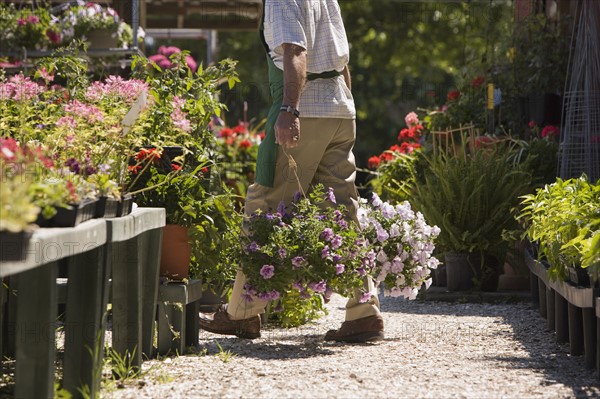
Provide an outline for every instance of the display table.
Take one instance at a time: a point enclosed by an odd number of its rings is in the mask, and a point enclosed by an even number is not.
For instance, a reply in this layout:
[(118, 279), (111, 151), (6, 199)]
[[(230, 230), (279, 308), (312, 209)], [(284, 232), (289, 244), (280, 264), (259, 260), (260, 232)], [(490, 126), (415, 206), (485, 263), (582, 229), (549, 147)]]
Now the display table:
[(595, 309), (599, 294), (598, 289), (591, 287), (579, 287), (566, 282), (549, 279), (546, 267), (541, 263), (527, 255), (526, 262), (536, 283), (532, 285), (532, 296), (537, 294), (541, 315), (548, 320), (549, 329), (555, 331), (557, 342), (562, 343), (568, 342), (570, 346), (570, 353), (575, 356), (584, 354), (584, 361), (587, 368), (598, 368), (600, 376), (600, 353), (598, 349), (600, 344), (600, 313)]
[(162, 228), (165, 224), (165, 210), (161, 208), (139, 208), (127, 217), (107, 219), (108, 242), (107, 249), (107, 257), (112, 268), (112, 327), (113, 349), (122, 356), (130, 356), (132, 366), (141, 367), (143, 353), (148, 357), (152, 355), (156, 301), (158, 290), (162, 235)]
[[(113, 304), (113, 345), (119, 354), (133, 354), (133, 365), (141, 365), (142, 351), (152, 347), (152, 323), (157, 294), (162, 228), (165, 223), (165, 211), (161, 208), (139, 208), (128, 216), (111, 219), (92, 219), (73, 228), (49, 228), (37, 230), (30, 241), (26, 259), (20, 262), (0, 262), (0, 278), (10, 276), (9, 291), (2, 285), (0, 292), (0, 323), (6, 315), (8, 351), (16, 358), (15, 398), (50, 398), (54, 396), (56, 344), (55, 339), (57, 304), (57, 274), (59, 263), (68, 266), (67, 300), (65, 317), (64, 376), (63, 387), (75, 397), (82, 397), (81, 389), (86, 390), (92, 398), (99, 393), (100, 386), (110, 278), (112, 272)], [(4, 302), (7, 298), (9, 303), (7, 315), (3, 314)]]

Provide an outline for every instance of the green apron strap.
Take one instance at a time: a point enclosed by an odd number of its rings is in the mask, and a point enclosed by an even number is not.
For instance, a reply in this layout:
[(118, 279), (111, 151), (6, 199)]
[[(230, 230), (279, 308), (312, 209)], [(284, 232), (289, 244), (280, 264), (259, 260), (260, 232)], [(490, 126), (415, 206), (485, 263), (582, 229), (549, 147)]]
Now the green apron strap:
[(265, 6), (266, 0), (263, 0), (263, 11), (259, 30), (262, 43), (265, 48), (268, 67), (268, 73), (270, 92), (272, 100), (272, 104), (269, 110), (265, 127), (265, 138), (261, 143), (258, 150), (255, 181), (259, 184), (268, 187), (273, 187), (277, 158), (278, 146), (275, 142), (275, 134), (274, 127), (279, 114), (283, 99), (283, 71), (276, 67), (269, 54), (269, 50), (264, 37), (264, 28)]
[[(272, 105), (269, 110), (265, 127), (265, 138), (261, 143), (258, 150), (255, 181), (259, 184), (268, 187), (273, 187), (277, 158), (278, 146), (275, 142), (275, 134), (274, 127), (279, 114), (283, 99), (283, 71), (275, 65), (269, 54), (269, 49), (264, 36), (265, 0), (264, 0), (261, 20), (261, 24), (259, 28), (260, 37), (267, 54), (268, 73), (270, 93), (272, 100)], [(336, 77), (341, 73), (334, 70), (317, 74), (307, 73), (307, 80)]]

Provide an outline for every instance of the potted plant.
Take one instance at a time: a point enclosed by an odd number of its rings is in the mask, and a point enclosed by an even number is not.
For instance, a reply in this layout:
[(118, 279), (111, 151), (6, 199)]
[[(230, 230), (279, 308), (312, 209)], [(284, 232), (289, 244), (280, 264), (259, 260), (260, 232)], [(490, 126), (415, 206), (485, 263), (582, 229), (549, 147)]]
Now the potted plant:
[(69, 7), (61, 15), (59, 24), (61, 25), (64, 39), (67, 42), (77, 38), (85, 38), (90, 44), (90, 48), (100, 48), (105, 49), (121, 47), (125, 44), (122, 35), (123, 29), (119, 27), (123, 23), (114, 9), (110, 7), (105, 7), (97, 3), (89, 2), (78, 0), (75, 5)]
[[(464, 144), (462, 152), (456, 156), (444, 153), (426, 156), (427, 164), (422, 176), (416, 179), (412, 201), (416, 208), (422, 212), (427, 220), (441, 228), (437, 241), (438, 248), (445, 253), (448, 290), (466, 290), (470, 289), (495, 290), (508, 245), (502, 237), (503, 229), (513, 229), (516, 222), (510, 210), (519, 204), (519, 196), (526, 192), (530, 183), (530, 175), (522, 166), (514, 162), (513, 146), (504, 144), (484, 149), (474, 149), (469, 152)], [(453, 260), (463, 260), (467, 263), (455, 264)]]
[[(214, 137), (208, 126), (212, 116), (220, 113), (224, 106), (216, 98), (219, 82), (224, 79), (233, 85), (237, 80), (231, 61), (226, 60), (215, 66), (193, 72), (186, 62), (187, 51), (171, 53), (169, 68), (162, 68), (146, 58), (135, 58), (133, 65), (135, 77), (146, 82), (152, 97), (149, 106), (141, 112), (132, 129), (134, 135), (141, 138), (141, 144), (138, 152), (132, 156), (136, 161), (130, 168), (128, 191), (135, 195), (137, 205), (165, 207), (169, 234), (163, 234), (165, 241), (177, 234), (179, 250), (165, 250), (163, 241), (163, 275), (172, 278), (187, 278), (192, 249), (190, 245), (189, 229), (203, 222), (206, 217), (206, 209), (203, 202), (211, 196), (208, 190), (211, 145)], [(176, 146), (181, 154), (171, 159), (164, 150)], [(185, 258), (169, 264), (168, 257), (177, 253), (185, 254)], [(183, 268), (175, 272), (169, 271), (176, 265)]]
[(538, 251), (537, 258), (544, 259), (549, 263), (548, 274), (551, 279), (564, 281), (569, 280), (575, 284), (590, 285), (589, 276), (597, 281), (600, 265), (598, 261), (598, 236), (600, 232), (600, 227), (598, 220), (600, 213), (600, 182), (592, 183), (584, 176), (578, 178), (564, 180), (557, 178), (555, 182), (537, 190), (534, 194), (525, 195), (522, 202), (524, 206), (518, 218), (525, 224), (527, 237), (533, 242), (537, 244)]
[(203, 208), (202, 213), (203, 217), (198, 220), (189, 230), (192, 252), (190, 267), (190, 279), (202, 280), (202, 305), (211, 308), (222, 303), (227, 303), (240, 260), (238, 250), (241, 234), (242, 216), (236, 208), (237, 204), (235, 196), (230, 193), (224, 185), (222, 190), (212, 190), (203, 197), (202, 204)]
[(12, 4), (0, 4), (0, 51), (7, 52), (11, 51), (15, 52), (19, 52), (24, 49), (29, 50), (46, 50), (59, 44), (60, 42), (60, 28), (55, 20), (51, 15), (49, 9), (45, 7), (19, 7), (18, 9)]
[(0, 176), (1, 180), (0, 191), (0, 261), (17, 261), (25, 259), (28, 243), (35, 225), (34, 225), (41, 208), (34, 203), (31, 187), (35, 181), (29, 173), (31, 167), (24, 167), (23, 153), (14, 140), (8, 139), (0, 139)]

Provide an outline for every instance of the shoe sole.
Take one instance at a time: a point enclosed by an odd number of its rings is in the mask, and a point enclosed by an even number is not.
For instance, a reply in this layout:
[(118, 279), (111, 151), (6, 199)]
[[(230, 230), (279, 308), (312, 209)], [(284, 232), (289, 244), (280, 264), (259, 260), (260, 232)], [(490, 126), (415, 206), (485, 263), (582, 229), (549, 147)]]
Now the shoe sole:
[(369, 332), (365, 332), (349, 336), (339, 337), (325, 337), (325, 341), (331, 341), (353, 343), (362, 343), (369, 342), (380, 341), (384, 339), (384, 331), (371, 331)]
[(226, 335), (233, 335), (239, 338), (249, 339), (253, 339), (260, 338), (261, 335), (260, 332), (255, 333), (243, 331), (235, 330), (221, 330), (213, 329), (209, 327), (200, 324), (200, 328), (206, 331), (217, 334)]

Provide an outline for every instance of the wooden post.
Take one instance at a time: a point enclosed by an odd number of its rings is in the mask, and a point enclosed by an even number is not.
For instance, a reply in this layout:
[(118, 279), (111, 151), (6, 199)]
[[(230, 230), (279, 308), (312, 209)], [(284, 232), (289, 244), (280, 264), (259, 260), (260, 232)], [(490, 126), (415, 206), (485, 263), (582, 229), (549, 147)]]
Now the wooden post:
[(567, 300), (561, 296), (558, 292), (555, 292), (555, 321), (556, 339), (558, 343), (565, 343), (569, 341), (568, 304)]
[(54, 364), (56, 355), (55, 342), (55, 325), (57, 309), (56, 283), (57, 271), (57, 262), (52, 262), (16, 275), (18, 295), (16, 321), (16, 365), (15, 378), (17, 382), (15, 390), (15, 398), (54, 398)]
[[(596, 334), (596, 374), (599, 379), (600, 379), (600, 334)], [(597, 314), (596, 316), (596, 331), (600, 333), (600, 316), (599, 318)]]
[(143, 272), (142, 276), (143, 280), (142, 293), (143, 298), (142, 307), (142, 352), (147, 358), (151, 357), (153, 353), (154, 331), (154, 326), (156, 315), (156, 300), (158, 293), (159, 275), (163, 228), (149, 230), (139, 237), (143, 244), (142, 259), (139, 259), (142, 263)]
[(69, 258), (69, 280), (67, 288), (67, 294), (65, 338), (64, 379), (64, 388), (75, 398), (83, 397), (80, 388), (92, 398), (99, 396), (103, 362), (105, 327), (106, 329), (107, 290), (109, 277), (108, 272), (109, 268), (105, 261), (105, 245)]
[(6, 301), (6, 314), (5, 329), (6, 335), (4, 343), (5, 344), (4, 351), (4, 355), (10, 358), (14, 358), (16, 353), (16, 348), (15, 344), (16, 338), (16, 324), (17, 302), (16, 290), (17, 284), (17, 275), (8, 276), (8, 284), (9, 286)]
[(3, 343), (6, 333), (5, 335), (4, 329), (5, 325), (4, 320), (5, 309), (6, 297), (6, 289), (4, 285), (4, 281), (0, 277), (0, 381), (3, 377), (2, 359), (3, 360)]
[(570, 303), (568, 305), (568, 321), (569, 337), (570, 351), (571, 355), (578, 356), (584, 354), (583, 330), (582, 309)]
[(141, 265), (139, 261), (142, 257), (141, 248), (137, 239), (132, 239), (125, 241), (109, 243), (109, 251), (108, 255), (112, 266), (112, 289), (113, 333), (112, 337), (113, 343), (113, 348), (121, 357), (130, 359), (130, 364), (136, 368), (141, 367), (142, 359), (142, 287)]
[(596, 345), (596, 336), (597, 332), (596, 319), (594, 308), (583, 308), (583, 328), (584, 350), (584, 359), (586, 367), (590, 369), (594, 369), (596, 357), (596, 351), (599, 349)]
[(537, 276), (531, 272), (530, 275), (530, 287), (532, 303), (535, 309), (540, 307), (540, 300), (538, 290), (539, 290), (538, 285), (539, 280)]
[(542, 317), (547, 318), (547, 312), (546, 291), (546, 287), (543, 281), (540, 279), (538, 283), (538, 299), (540, 306), (540, 314)]
[(548, 287), (546, 289), (547, 317), (548, 327), (550, 331), (555, 331), (555, 292), (552, 288)]

